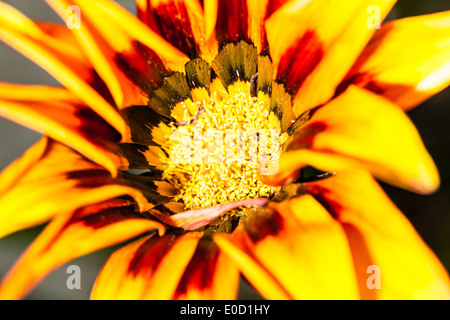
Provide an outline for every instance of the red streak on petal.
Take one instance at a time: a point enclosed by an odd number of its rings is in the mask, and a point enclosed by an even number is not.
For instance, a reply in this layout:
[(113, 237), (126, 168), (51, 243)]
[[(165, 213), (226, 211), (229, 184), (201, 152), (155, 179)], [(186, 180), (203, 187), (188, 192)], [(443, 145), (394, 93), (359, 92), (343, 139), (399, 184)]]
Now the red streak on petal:
[(114, 142), (119, 142), (121, 139), (121, 135), (110, 125), (101, 117), (91, 109), (79, 107), (76, 113), (76, 117), (80, 120), (80, 124), (78, 128), (79, 134), (88, 139), (95, 142), (100, 145), (105, 146), (109, 143)]
[(376, 74), (367, 72), (362, 73), (349, 73), (343, 81), (339, 85), (336, 90), (334, 97), (335, 99), (339, 95), (346, 91), (349, 86), (354, 85), (364, 88), (377, 94), (382, 95), (385, 91), (381, 84), (375, 81)]
[(199, 244), (195, 253), (186, 269), (184, 274), (180, 281), (177, 289), (175, 293), (175, 299), (189, 292), (190, 287), (195, 287), (200, 290), (204, 290), (211, 287), (213, 283), (215, 271), (217, 267), (217, 263), (220, 251), (213, 241), (201, 241)]
[(216, 36), (220, 44), (223, 44), (227, 42), (232, 42), (236, 43), (241, 40), (249, 41), (249, 37), (248, 33), (249, 27), (248, 22), (249, 18), (248, 13), (247, 1), (237, 0), (219, 0), (217, 21), (216, 26)]
[(314, 122), (304, 127), (301, 127), (295, 132), (293, 137), (293, 141), (288, 145), (287, 150), (288, 151), (296, 150), (306, 148), (311, 148), (313, 144), (315, 137), (320, 133), (327, 129), (327, 124), (323, 122)]
[(153, 19), (149, 18), (149, 19), (154, 21), (152, 28), (159, 33), (172, 44), (186, 54), (191, 58), (196, 57), (198, 48), (193, 33), (190, 18), (185, 3), (181, 2), (171, 1), (172, 2), (162, 3), (153, 10)]
[(266, 11), (266, 19), (268, 18), (274, 13), (283, 5), (289, 0), (269, 0), (267, 4)]
[(130, 260), (128, 268), (128, 272), (134, 276), (141, 274), (146, 276), (150, 276), (158, 267), (160, 263), (166, 254), (171, 250), (174, 243), (179, 237), (173, 234), (168, 234), (160, 238), (156, 238), (152, 237), (150, 238), (142, 244), (140, 246), (135, 252), (132, 259)]
[(328, 212), (334, 219), (339, 219), (341, 215), (343, 208), (341, 204), (335, 200), (334, 200), (329, 197), (331, 192), (327, 189), (318, 185), (314, 183), (306, 184), (307, 190)]
[(323, 57), (323, 51), (321, 42), (316, 33), (312, 31), (307, 31), (292, 47), (287, 50), (281, 58), (280, 61), (277, 74), (277, 82), (284, 84), (288, 92), (294, 97), (307, 78), (319, 64)]

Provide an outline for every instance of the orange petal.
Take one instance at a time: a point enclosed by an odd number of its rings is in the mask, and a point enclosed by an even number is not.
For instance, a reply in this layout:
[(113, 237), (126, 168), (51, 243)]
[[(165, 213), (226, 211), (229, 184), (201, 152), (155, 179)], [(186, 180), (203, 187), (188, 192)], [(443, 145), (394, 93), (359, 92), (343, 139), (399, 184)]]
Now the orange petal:
[(268, 0), (246, 0), (247, 4), (249, 16), (249, 36), (256, 48), (258, 48), (258, 54), (264, 49), (265, 40), (264, 23), (268, 7), (268, 2), (275, 2)]
[[(268, 54), (266, 36), (264, 28), (264, 22), (266, 18), (283, 4), (287, 0), (214, 0), (209, 2), (209, 7), (213, 8), (217, 11), (217, 16), (215, 20), (215, 35), (220, 46), (229, 43), (237, 43), (242, 40), (253, 44), (257, 49), (258, 53)], [(208, 1), (205, 1), (205, 13), (207, 9)], [(210, 15), (214, 15), (212, 9)]]
[[(255, 45), (259, 53), (267, 54), (268, 50), (264, 23), (267, 18), (285, 3), (293, 0), (249, 0), (237, 1), (215, 0), (203, 0), (204, 6), (206, 39), (217, 38), (218, 43), (225, 44), (231, 42), (237, 43), (241, 40), (249, 41)], [(205, 60), (209, 61), (206, 57)]]
[(142, 210), (148, 207), (148, 202), (138, 190), (125, 185), (115, 184), (109, 173), (97, 165), (87, 160), (82, 156), (71, 149), (54, 141), (44, 138), (25, 154), (24, 158), (19, 159), (4, 171), (5, 176), (0, 179), (0, 205), (2, 209), (0, 213), (0, 237), (25, 228), (40, 224), (50, 219), (55, 215), (70, 212), (80, 207), (115, 197), (126, 195), (134, 197)]
[(247, 1), (235, 0), (217, 0), (217, 17), (215, 29), (216, 35), (219, 45), (231, 42), (237, 43), (241, 40), (250, 40), (249, 33), (249, 26), (250, 22), (249, 15), (249, 10), (247, 5)]
[(154, 31), (163, 37), (175, 47), (179, 49), (192, 59), (200, 55), (201, 47), (205, 41), (204, 15), (202, 5), (198, 0), (146, 0), (138, 2), (138, 17), (143, 21)]
[(171, 299), (194, 253), (202, 233), (187, 233), (182, 235), (168, 234), (162, 237), (155, 237), (149, 236), (136, 241), (116, 251), (108, 260), (101, 271), (94, 285), (91, 295), (91, 299), (125, 299), (129, 300), (146, 299)]
[(217, 20), (218, 12), (218, 1), (220, 0), (203, 0), (204, 15), (205, 27), (205, 31), (206, 39), (210, 39), (214, 34), (215, 36), (215, 28)]
[[(344, 231), (338, 221), (334, 220), (320, 204), (309, 195), (301, 197), (275, 205), (266, 213), (262, 213), (250, 216), (248, 220), (244, 222), (244, 234), (241, 239), (244, 253), (253, 257), (254, 262), (266, 269), (294, 299), (357, 299), (359, 295), (350, 251)], [(234, 259), (243, 273), (255, 287), (269, 299), (272, 293), (265, 286), (265, 282), (247, 277), (251, 265), (246, 264), (244, 259)], [(234, 250), (242, 250), (237, 246), (228, 252), (221, 244), (224, 240), (233, 243), (232, 235), (224, 237), (219, 235), (222, 239), (218, 243), (221, 248), (228, 253)]]
[[(83, 19), (80, 18), (80, 28), (73, 28), (72, 31), (74, 37), (99, 75), (108, 87), (114, 100), (116, 105), (121, 109), (126, 106), (145, 103), (145, 97), (143, 93), (126, 75), (118, 66), (116, 60), (116, 53), (107, 39), (102, 38), (91, 21), (83, 16)], [(49, 4), (60, 14), (62, 19), (67, 21), (71, 16), (67, 14), (67, 9), (70, 5), (70, 1), (49, 1)]]
[(412, 17), (389, 22), (382, 25), (347, 76), (343, 86), (352, 83), (373, 91), (383, 96), (407, 110), (412, 108), (444, 89), (450, 84), (450, 43), (449, 39), (450, 29), (450, 11)]
[(296, 0), (247, 0), (247, 5), (249, 9), (250, 21), (249, 31), (250, 37), (255, 45), (258, 49), (258, 53), (264, 53), (269, 52), (266, 36), (266, 32), (264, 26), (265, 21), (284, 4)]
[(325, 171), (351, 170), (355, 168), (365, 168), (372, 172), (376, 177), (394, 185), (424, 194), (433, 192), (439, 187), (439, 176), (433, 161), (424, 146), (419, 134), (413, 124), (402, 110), (388, 101), (366, 90), (351, 85), (348, 90), (314, 113), (310, 120), (291, 137), (292, 141), (287, 148), (288, 152), (284, 153), (280, 158), (279, 171), (275, 176), (267, 176), (263, 177), (266, 182), (276, 183), (284, 180), (294, 172), (307, 164)]
[(120, 135), (92, 110), (85, 106), (82, 101), (65, 88), (41, 86), (29, 86), (0, 83), (0, 115), (27, 127), (36, 130), (56, 140), (72, 146), (97, 163), (108, 169), (114, 175), (121, 164), (120, 157), (111, 151), (115, 142), (120, 141)]
[(148, 25), (149, 23), (147, 16), (148, 18), (148, 13), (150, 4), (148, 0), (136, 0), (136, 5), (137, 17), (144, 23)]
[(112, 126), (122, 134), (126, 133), (126, 125), (123, 119), (109, 102), (109, 92), (83, 53), (69, 29), (62, 25), (33, 22), (10, 6), (2, 2), (0, 6), (0, 39), (8, 44), (41, 66), (101, 116)]
[[(98, 37), (105, 42), (118, 54), (124, 55), (129, 54), (131, 59), (136, 59), (136, 48), (140, 46), (144, 46), (152, 52), (151, 54), (155, 54), (161, 59), (173, 70), (183, 70), (184, 64), (189, 60), (185, 55), (145, 25), (129, 12), (114, 2), (105, 0), (45, 0), (63, 17), (68, 4), (79, 6), (85, 20), (87, 20), (91, 33), (94, 29)], [(128, 62), (133, 66), (134, 60)], [(147, 68), (152, 67), (148, 63)], [(142, 61), (143, 64), (148, 61)]]
[(51, 222), (25, 252), (6, 276), (0, 286), (0, 299), (18, 299), (22, 297), (29, 291), (44, 277), (55, 268), (73, 259), (111, 245), (116, 244), (143, 233), (156, 228), (160, 233), (164, 233), (164, 228), (160, 223), (146, 219), (139, 215), (130, 201), (122, 200), (112, 200), (97, 204), (77, 210), (71, 214), (58, 216)]
[(353, 0), (344, 2), (337, 0), (319, 0), (315, 1), (303, 0), (291, 2), (278, 9), (266, 22), (265, 27), (271, 56), (275, 64), (276, 78), (278, 82), (285, 84), (286, 88), (294, 97), (294, 111), (297, 116), (307, 110), (322, 104), (329, 100), (333, 95), (337, 86), (342, 80), (350, 69), (374, 32), (374, 29), (369, 28), (369, 21), (373, 20), (367, 10), (372, 7), (378, 8), (381, 20), (394, 4), (396, 0), (371, 0), (367, 1)]
[(222, 233), (214, 236), (214, 241), (225, 254), (229, 256), (230, 260), (234, 262), (237, 267), (243, 274), (246, 278), (262, 295), (268, 299), (284, 300), (294, 298), (286, 290), (283, 286), (258, 260), (252, 253), (250, 249), (246, 245), (245, 234), (242, 228), (238, 228), (231, 234)]
[(141, 212), (150, 210), (155, 207), (166, 203), (170, 201), (178, 194), (178, 190), (173, 185), (166, 181), (162, 181), (162, 172), (155, 170), (152, 173), (148, 172), (141, 175), (137, 175), (126, 172), (121, 172), (116, 180), (114, 178), (114, 182), (132, 187), (140, 191), (145, 199), (141, 205)]
[(264, 28), (264, 22), (266, 18), (280, 7), (286, 0), (214, 0), (205, 2), (205, 13), (208, 7), (216, 9), (217, 14), (211, 9), (210, 15), (216, 15), (208, 20), (215, 22), (215, 35), (220, 46), (231, 42), (236, 43), (242, 40), (253, 44), (257, 49), (258, 53), (268, 53), (267, 46), (266, 36)]
[(45, 136), (27, 150), (21, 157), (16, 160), (3, 170), (0, 176), (0, 196), (6, 192), (16, 184), (20, 180), (22, 175), (29, 171), (43, 156), (47, 150), (49, 142)]
[(220, 250), (215, 243), (209, 240), (201, 240), (181, 279), (174, 295), (174, 299), (201, 300), (211, 300), (215, 299), (226, 300), (236, 299), (238, 290), (239, 278), (239, 273), (237, 268), (230, 260), (227, 255)]
[[(352, 253), (362, 299), (450, 299), (449, 276), (440, 262), (419, 236), (410, 223), (393, 204), (368, 172), (354, 170), (350, 172), (339, 172), (334, 177), (317, 182), (309, 184), (308, 189), (342, 224), (348, 237)], [(369, 266), (379, 267), (380, 289), (372, 288), (376, 284), (373, 278), (369, 279), (373, 273)]]

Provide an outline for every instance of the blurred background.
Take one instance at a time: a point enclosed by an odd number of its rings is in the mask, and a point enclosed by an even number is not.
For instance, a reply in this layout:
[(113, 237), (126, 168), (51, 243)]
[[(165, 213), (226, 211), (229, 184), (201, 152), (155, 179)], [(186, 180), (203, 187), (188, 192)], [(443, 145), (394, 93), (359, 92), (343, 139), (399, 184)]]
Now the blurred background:
[[(421, 134), (425, 144), (440, 170), (442, 185), (438, 192), (429, 196), (423, 196), (405, 191), (383, 184), (382, 185), (392, 199), (408, 218), (425, 241), (437, 255), (448, 270), (450, 269), (450, 129), (448, 122), (450, 118), (450, 89), (447, 89), (408, 113)], [(31, 292), (27, 299), (88, 299), (91, 287), (101, 267), (111, 253), (120, 246), (114, 246), (74, 260), (56, 270)], [(0, 81), (27, 84), (37, 84), (58, 85), (60, 84), (39, 67), (0, 41)], [(38, 140), (41, 135), (0, 117), (0, 171), (23, 153), (26, 149)], [(8, 236), (0, 240), (0, 280), (19, 256), (44, 227), (40, 226)], [(450, 2), (446, 0), (400, 0), (387, 18), (390, 20), (415, 15), (431, 13), (450, 9)], [(9, 3), (34, 20), (62, 22), (43, 0), (4, 0), (3, 2)], [(70, 290), (66, 288), (67, 267), (73, 264), (81, 267), (81, 290)], [(244, 281), (239, 298), (250, 299), (260, 298)], [(121, 0), (117, 2), (134, 13), (135, 9), (134, 0)]]

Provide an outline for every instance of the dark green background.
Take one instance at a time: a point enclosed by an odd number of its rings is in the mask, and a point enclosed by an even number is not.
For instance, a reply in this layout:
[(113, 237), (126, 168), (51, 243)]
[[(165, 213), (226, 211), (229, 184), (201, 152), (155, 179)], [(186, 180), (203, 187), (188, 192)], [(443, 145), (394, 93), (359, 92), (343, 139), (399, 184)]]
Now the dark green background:
[[(393, 200), (414, 225), (425, 241), (436, 253), (448, 270), (450, 270), (450, 126), (450, 89), (447, 89), (410, 112), (409, 115), (421, 134), (425, 144), (440, 170), (442, 182), (440, 190), (431, 196), (422, 196), (385, 185), (383, 186)], [(75, 260), (58, 269), (49, 276), (27, 297), (30, 299), (86, 299), (97, 274), (104, 262), (116, 246)], [(0, 42), (0, 81), (19, 83), (59, 85), (55, 80), (39, 67), (4, 44)], [(32, 144), (39, 139), (40, 135), (6, 120), (0, 117), (0, 169), (2, 169), (19, 156)], [(0, 277), (3, 276), (20, 254), (39, 232), (43, 227), (37, 227), (0, 239)], [(395, 19), (408, 16), (437, 12), (450, 9), (449, 0), (400, 0), (387, 19)], [(42, 0), (5, 0), (33, 19), (47, 21), (62, 21)], [(82, 290), (68, 290), (66, 286), (66, 269), (69, 264), (79, 265), (81, 269)], [(258, 298), (247, 285), (243, 285), (240, 297), (245, 298)], [(117, 1), (131, 11), (135, 12), (134, 0)]]

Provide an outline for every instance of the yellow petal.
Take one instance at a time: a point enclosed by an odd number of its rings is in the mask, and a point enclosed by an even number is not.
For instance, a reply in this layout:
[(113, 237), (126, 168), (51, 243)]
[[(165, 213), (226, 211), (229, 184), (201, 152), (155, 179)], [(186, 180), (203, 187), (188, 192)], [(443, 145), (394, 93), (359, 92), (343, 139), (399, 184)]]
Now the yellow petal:
[(394, 4), (395, 0), (352, 0), (343, 2), (339, 0), (321, 0), (313, 1), (304, 0), (291, 2), (283, 6), (268, 19), (265, 25), (270, 52), (275, 65), (276, 75), (277, 80), (286, 85), (287, 90), (294, 96), (294, 111), (297, 116), (307, 110), (322, 104), (329, 100), (334, 94), (336, 88), (345, 76), (373, 34), (375, 29), (369, 27), (373, 18), (368, 9), (377, 8), (379, 19), (383, 19)]
[(345, 80), (347, 84), (352, 83), (378, 93), (406, 110), (410, 109), (444, 89), (450, 84), (450, 11), (413, 17), (392, 21), (382, 25), (380, 30), (375, 33), (374, 37), (357, 61)]
[(297, 0), (247, 0), (247, 5), (249, 9), (250, 21), (249, 30), (249, 34), (254, 44), (258, 49), (258, 53), (265, 54), (269, 52), (266, 35), (266, 31), (264, 26), (267, 19), (281, 7), (288, 2), (293, 2)]
[(268, 299), (281, 300), (292, 299), (292, 297), (269, 271), (254, 257), (252, 253), (245, 245), (244, 239), (245, 235), (242, 228), (237, 228), (233, 234), (218, 234), (214, 236), (214, 240), (221, 250), (227, 254), (231, 261), (233, 262), (246, 278), (262, 295)]
[[(357, 299), (359, 296), (350, 249), (343, 228), (320, 204), (309, 195), (273, 205), (272, 210), (265, 214), (253, 215), (244, 224), (245, 235), (241, 239), (243, 249), (236, 245), (232, 250), (222, 247), (232, 257), (237, 257), (234, 251), (242, 250), (267, 272), (272, 275), (289, 294), (293, 299)], [(272, 297), (263, 278), (257, 279), (248, 276), (249, 281), (264, 295), (268, 298)], [(244, 259), (233, 259), (245, 276), (250, 273), (251, 264), (247, 264)], [(227, 241), (233, 243), (232, 237), (217, 236), (219, 246)]]
[(65, 26), (54, 24), (45, 24), (34, 22), (29, 19), (10, 6), (2, 2), (0, 6), (0, 39), (8, 44), (35, 62), (46, 70), (60, 82), (70, 90), (102, 117), (121, 134), (126, 133), (126, 125), (123, 119), (104, 95), (105, 88), (103, 83), (94, 72), (93, 68), (77, 43), (69, 29)]
[(171, 299), (186, 268), (194, 253), (202, 233), (187, 233), (182, 235), (167, 234), (161, 238), (149, 236), (136, 241), (116, 251), (108, 260), (101, 271), (94, 285), (91, 295), (91, 299), (100, 299), (104, 300), (119, 299), (133, 300), (138, 299)]
[[(450, 299), (450, 282), (448, 274), (434, 254), (423, 241), (410, 223), (393, 204), (380, 187), (368, 172), (354, 170), (350, 172), (339, 172), (334, 177), (317, 182), (309, 184), (309, 192), (317, 198), (344, 227), (351, 249), (362, 299)], [(378, 275), (380, 288), (376, 288)]]
[(439, 176), (433, 161), (427, 151), (415, 127), (402, 110), (388, 101), (366, 90), (351, 86), (341, 95), (315, 112), (309, 121), (294, 134), (286, 152), (280, 157), (279, 171), (276, 175), (263, 177), (266, 182), (276, 183), (285, 179), (300, 168), (308, 164), (325, 171), (335, 171), (365, 168), (372, 172), (376, 177), (394, 185), (424, 194), (433, 192), (439, 187)]
[[(72, 28), (73, 35), (100, 77), (109, 89), (116, 104), (120, 109), (132, 105), (145, 104), (145, 94), (134, 84), (130, 80), (119, 67), (116, 60), (116, 53), (111, 45), (109, 40), (102, 37), (96, 29), (92, 22), (86, 16), (80, 17), (80, 28)], [(49, 3), (58, 13), (63, 20), (68, 20), (71, 16), (67, 14), (67, 9), (72, 5), (70, 1), (59, 0), (61, 1), (49, 1)]]
[(0, 299), (19, 299), (32, 289), (39, 281), (55, 268), (73, 259), (111, 245), (121, 242), (155, 228), (162, 234), (165, 229), (160, 223), (146, 219), (139, 215), (130, 201), (122, 200), (111, 200), (106, 202), (77, 210), (71, 214), (58, 216), (51, 222), (25, 252), (5, 277), (0, 286)]
[(29, 171), (43, 156), (47, 150), (49, 142), (45, 136), (27, 150), (21, 157), (10, 164), (7, 168), (3, 170), (0, 176), (0, 196), (6, 192), (16, 184), (20, 180), (22, 175)]
[(204, 15), (202, 5), (198, 0), (146, 0), (139, 3), (138, 17), (150, 27), (154, 31), (162, 36), (174, 46), (191, 58), (199, 57), (206, 38), (204, 24)]
[(210, 240), (201, 240), (181, 279), (174, 295), (174, 299), (197, 300), (227, 300), (236, 299), (238, 291), (239, 277), (239, 273), (237, 268), (230, 260), (227, 255), (220, 250), (215, 243)]
[(135, 52), (137, 42), (147, 47), (155, 52), (173, 70), (181, 70), (188, 59), (185, 55), (149, 28), (124, 8), (112, 1), (98, 0), (94, 1), (88, 0), (45, 0), (51, 5), (63, 16), (66, 4), (78, 5), (85, 19), (88, 19), (90, 27), (95, 29), (100, 37), (107, 40), (109, 45), (117, 53), (126, 53)]
[(121, 158), (112, 151), (114, 143), (121, 139), (115, 130), (89, 108), (78, 98), (65, 88), (41, 86), (29, 86), (0, 83), (0, 115), (29, 128), (40, 132), (58, 141), (72, 146), (97, 163), (108, 169), (112, 174), (116, 173), (117, 169), (121, 164)]
[(108, 171), (93, 163), (71, 149), (54, 141), (44, 138), (25, 154), (24, 158), (16, 161), (4, 171), (5, 177), (0, 179), (0, 205), (2, 209), (0, 213), (0, 237), (22, 229), (34, 226), (45, 222), (58, 214), (68, 213), (80, 207), (115, 197), (126, 195), (134, 197), (142, 210), (148, 207), (148, 202), (138, 190), (125, 185), (115, 184)]

